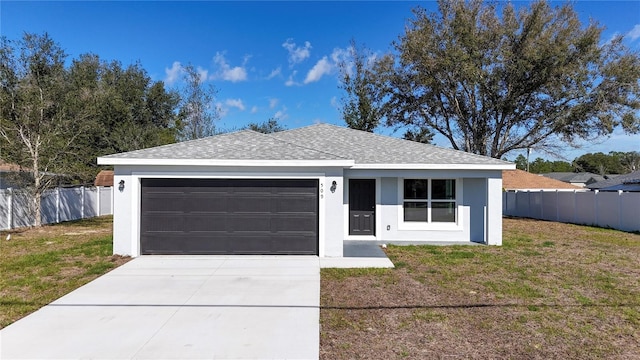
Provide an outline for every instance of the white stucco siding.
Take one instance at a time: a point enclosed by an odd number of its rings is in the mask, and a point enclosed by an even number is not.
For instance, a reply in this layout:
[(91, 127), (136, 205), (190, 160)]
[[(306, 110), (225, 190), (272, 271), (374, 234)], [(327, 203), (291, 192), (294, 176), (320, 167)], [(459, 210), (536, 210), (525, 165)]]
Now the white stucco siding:
[[(345, 183), (350, 178), (369, 178), (376, 179), (376, 236), (359, 238), (365, 240), (408, 242), (471, 242), (485, 243), (489, 239), (489, 244), (501, 245), (501, 227), (502, 215), (501, 196), (501, 171), (483, 170), (359, 170), (345, 170)], [(453, 223), (412, 224), (403, 222), (403, 201), (401, 193), (401, 180), (407, 178), (444, 179), (456, 179), (457, 222)], [(357, 240), (358, 236), (349, 236), (348, 231), (349, 212), (348, 193), (343, 197), (344, 207), (344, 239)], [(488, 192), (491, 185), (495, 191)], [(496, 194), (495, 188), (500, 189)]]
[(495, 245), (499, 246), (502, 245), (502, 180), (501, 173), (497, 173), (490, 177), (487, 178), (487, 206), (486, 243), (489, 245)]
[[(114, 254), (140, 256), (140, 236), (139, 232), (140, 208), (140, 179), (145, 178), (229, 178), (258, 179), (262, 178), (319, 179), (318, 213), (319, 217), (319, 256), (336, 257), (342, 257), (342, 243), (343, 239), (342, 196), (344, 190), (342, 172), (342, 168), (317, 168), (255, 167), (236, 168), (232, 167), (171, 166), (136, 166), (116, 165), (114, 173)], [(118, 184), (120, 180), (125, 180), (125, 187), (122, 192), (118, 190)], [(336, 181), (336, 190), (332, 193), (330, 189), (333, 181)]]

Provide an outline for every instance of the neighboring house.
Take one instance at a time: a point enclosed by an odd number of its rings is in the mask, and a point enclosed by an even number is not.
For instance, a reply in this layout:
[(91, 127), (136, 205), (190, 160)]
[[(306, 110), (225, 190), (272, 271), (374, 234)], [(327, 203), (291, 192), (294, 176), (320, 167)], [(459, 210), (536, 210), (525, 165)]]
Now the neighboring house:
[(97, 175), (94, 182), (94, 186), (108, 187), (112, 187), (113, 185), (114, 170), (101, 170)]
[(636, 171), (628, 174), (618, 175), (612, 178), (597, 182), (592, 184), (588, 186), (591, 190), (608, 191), (617, 191), (640, 192), (640, 171)]
[(506, 191), (534, 191), (547, 190), (566, 191), (585, 190), (581, 187), (550, 178), (538, 174), (534, 174), (521, 170), (517, 169), (515, 170), (503, 170), (502, 174), (503, 184), (503, 189)]
[(309, 254), (324, 257), (343, 257), (343, 240), (373, 240), (386, 243), (473, 242), (502, 245), (502, 170), (515, 169), (514, 164), (491, 158), (327, 124), (317, 125), (269, 134), (246, 130), (190, 141), (100, 157), (97, 164), (114, 166), (114, 182), (118, 185), (114, 195), (114, 253), (136, 256), (146, 254)]
[(24, 170), (18, 164), (8, 163), (0, 159), (0, 190), (4, 189), (13, 188), (20, 188), (21, 177), (25, 176)]
[(569, 172), (555, 172), (549, 173), (542, 174), (543, 176), (581, 187), (585, 187), (596, 182), (605, 180), (606, 178), (600, 175), (587, 172), (581, 172), (577, 173)]

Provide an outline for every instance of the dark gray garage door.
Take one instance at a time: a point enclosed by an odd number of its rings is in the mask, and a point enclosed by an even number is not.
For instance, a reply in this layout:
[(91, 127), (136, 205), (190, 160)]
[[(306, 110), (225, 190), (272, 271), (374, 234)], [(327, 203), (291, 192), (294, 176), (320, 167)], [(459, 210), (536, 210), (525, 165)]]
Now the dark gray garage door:
[(279, 179), (142, 179), (141, 204), (141, 254), (318, 254), (318, 180)]

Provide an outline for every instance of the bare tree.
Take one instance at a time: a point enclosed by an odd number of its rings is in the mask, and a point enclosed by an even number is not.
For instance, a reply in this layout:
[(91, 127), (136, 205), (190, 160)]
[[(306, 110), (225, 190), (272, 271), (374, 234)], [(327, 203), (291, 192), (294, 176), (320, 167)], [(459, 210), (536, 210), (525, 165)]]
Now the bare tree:
[(25, 33), (22, 39), (16, 42), (14, 48), (11, 41), (3, 38), (0, 53), (0, 82), (1, 86), (0, 109), (0, 137), (4, 160), (18, 164), (28, 175), (24, 187), (30, 193), (32, 201), (31, 207), (36, 226), (41, 225), (41, 197), (44, 191), (54, 186), (59, 179), (67, 175), (66, 171), (79, 151), (77, 140), (85, 133), (82, 128), (84, 123), (66, 116), (63, 101), (65, 92), (64, 69), (65, 52), (47, 34), (37, 35)]
[(193, 65), (188, 65), (183, 67), (185, 84), (182, 90), (182, 101), (179, 113), (179, 117), (181, 121), (181, 134), (180, 138), (183, 140), (190, 140), (210, 136), (215, 134), (215, 126), (214, 122), (219, 118), (219, 114), (214, 104), (215, 96), (217, 92), (213, 85), (206, 84), (206, 78), (201, 74), (197, 70)]

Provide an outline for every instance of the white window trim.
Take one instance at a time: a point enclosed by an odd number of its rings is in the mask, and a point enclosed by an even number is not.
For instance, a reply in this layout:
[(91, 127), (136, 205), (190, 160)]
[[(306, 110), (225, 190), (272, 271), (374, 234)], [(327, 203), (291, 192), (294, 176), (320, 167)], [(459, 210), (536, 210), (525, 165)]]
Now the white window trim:
[[(445, 230), (458, 231), (463, 230), (464, 219), (463, 215), (462, 196), (463, 181), (459, 178), (423, 177), (416, 177), (404, 178), (398, 177), (398, 198), (397, 210), (398, 216), (398, 230)], [(422, 222), (404, 221), (404, 179), (424, 179), (428, 180), (429, 199), (424, 201), (430, 204), (433, 200), (430, 199), (431, 183), (432, 180), (444, 180), (451, 179), (456, 181), (456, 198), (455, 200), (456, 222), (446, 223), (448, 222)], [(428, 219), (431, 220), (431, 206), (428, 206)], [(436, 200), (436, 202), (447, 202), (445, 201), (440, 201)]]

